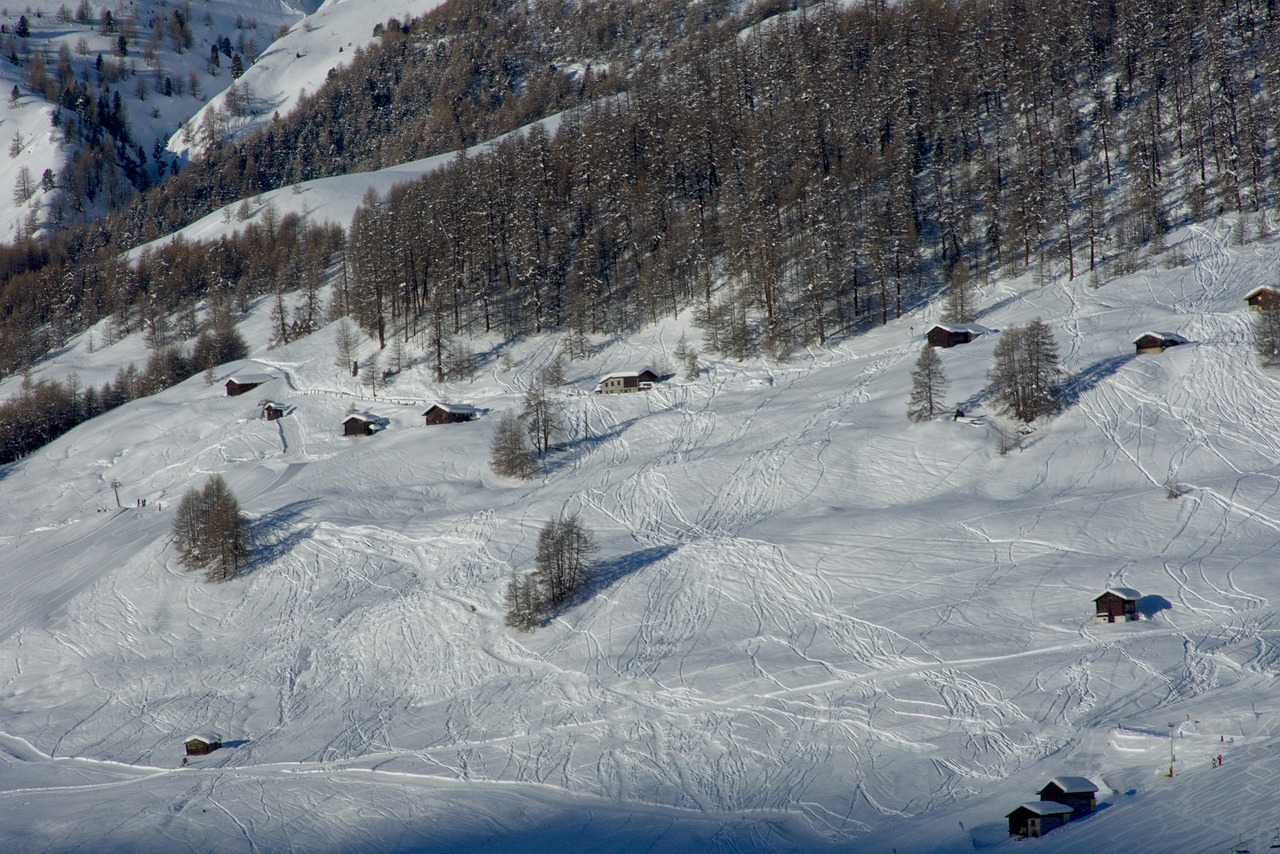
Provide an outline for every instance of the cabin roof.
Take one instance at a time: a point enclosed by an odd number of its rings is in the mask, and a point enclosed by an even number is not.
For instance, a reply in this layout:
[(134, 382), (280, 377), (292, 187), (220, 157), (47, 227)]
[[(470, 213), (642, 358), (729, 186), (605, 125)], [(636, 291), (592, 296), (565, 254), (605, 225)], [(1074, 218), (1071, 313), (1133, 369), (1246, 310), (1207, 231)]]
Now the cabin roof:
[(456, 414), (477, 414), (481, 411), (473, 406), (465, 404), (449, 403), (443, 403), (437, 402), (422, 413), (424, 415), (437, 408), (449, 413)]
[(186, 736), (183, 742), (200, 741), (209, 744), (217, 743), (221, 740), (219, 736), (209, 733), (205, 733), (201, 734), (195, 734)]
[(1148, 336), (1156, 338), (1162, 341), (1173, 341), (1182, 344), (1190, 343), (1187, 339), (1176, 333), (1164, 331), (1145, 331), (1134, 339), (1133, 343), (1137, 343)]
[(233, 382), (240, 385), (253, 384), (261, 384), (274, 379), (273, 375), (265, 373), (238, 373), (228, 377), (227, 382)]
[(608, 374), (601, 378), (601, 382), (612, 378), (635, 378), (646, 372), (653, 374), (657, 377), (657, 373), (650, 367), (646, 365), (638, 370), (615, 372)]
[(344, 424), (354, 420), (376, 425), (381, 423), (383, 419), (367, 411), (360, 412), (349, 414), (343, 421)]
[(1017, 808), (1006, 815), (1006, 817), (1011, 817), (1020, 811), (1025, 810), (1040, 816), (1067, 814), (1075, 812), (1072, 807), (1052, 801), (1035, 801), (1022, 804)]
[(1277, 295), (1280, 295), (1280, 289), (1273, 286), (1264, 285), (1255, 288), (1244, 295), (1243, 299), (1248, 300), (1263, 293), (1269, 293)]
[[(1108, 593), (1110, 593), (1122, 599), (1135, 601), (1142, 598), (1142, 594), (1138, 591), (1132, 588), (1126, 587), (1107, 587), (1103, 593), (1096, 597), (1094, 601), (1100, 599)], [(1075, 780), (1081, 778), (1071, 778)]]
[(1051, 785), (1056, 786), (1066, 794), (1093, 793), (1098, 792), (1098, 786), (1087, 778), (1078, 776), (1059, 776), (1051, 779), (1045, 788)]
[(940, 329), (949, 332), (967, 332), (974, 335), (990, 334), (995, 331), (975, 323), (960, 324), (952, 323), (940, 323), (931, 328)]

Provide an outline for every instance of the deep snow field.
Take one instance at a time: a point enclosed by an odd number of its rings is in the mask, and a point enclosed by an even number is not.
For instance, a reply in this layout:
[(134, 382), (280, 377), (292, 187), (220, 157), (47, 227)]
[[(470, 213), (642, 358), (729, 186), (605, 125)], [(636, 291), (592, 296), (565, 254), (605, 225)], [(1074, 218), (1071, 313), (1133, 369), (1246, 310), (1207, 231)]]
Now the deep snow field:
[[(864, 851), (1229, 852), (1242, 840), (1262, 851), (1280, 822), (1280, 659), (1275, 604), (1280, 598), (1280, 377), (1256, 367), (1243, 293), (1275, 279), (1280, 244), (1229, 245), (1225, 219), (1175, 233), (1168, 243), (1189, 261), (1088, 288), (1085, 277), (1034, 287), (1028, 277), (983, 288), (978, 323), (999, 330), (1042, 316), (1055, 332), (1071, 391), (1068, 408), (1027, 435), (1024, 449), (999, 456), (984, 390), (996, 336), (939, 352), (965, 419), (913, 425), (904, 418), (911, 372), (934, 307), (783, 362), (709, 360), (699, 380), (670, 379), (646, 395), (593, 396), (599, 375), (670, 360), (686, 317), (597, 345), (559, 393), (572, 426), (541, 476), (522, 484), (495, 476), (486, 465), (493, 426), (553, 355), (555, 335), (488, 350), (476, 381), (434, 386), (425, 362), (407, 369), (375, 400), (336, 364), (332, 328), (268, 352), (266, 302), (241, 324), (255, 357), (105, 414), (0, 473), (0, 851)], [(600, 540), (602, 562), (589, 598), (531, 634), (503, 626), (503, 590), (511, 571), (531, 568), (538, 527), (560, 512), (578, 512)], [(212, 472), (226, 477), (262, 543), (251, 572), (214, 586), (179, 567), (169, 538), (173, 506)], [(1004, 815), (1058, 774), (1090, 776), (1105, 808), (1036, 842), (1008, 841)], [(34, 374), (100, 383), (146, 352), (137, 339), (91, 350), (84, 335)], [(1095, 626), (1092, 600), (1109, 584), (1138, 588), (1148, 620)], [(473, 424), (425, 427), (420, 413), (435, 400), (474, 403), (490, 413)], [(1177, 332), (1192, 342), (1157, 356), (1133, 356), (1132, 339), (1150, 329)], [(373, 437), (341, 438), (340, 423), (352, 406), (390, 421)], [(182, 738), (213, 730), (230, 746), (181, 767)], [(237, 371), (270, 372), (276, 379), (242, 397), (224, 397), (222, 382)], [(291, 407), (278, 423), (259, 417), (264, 397)]]

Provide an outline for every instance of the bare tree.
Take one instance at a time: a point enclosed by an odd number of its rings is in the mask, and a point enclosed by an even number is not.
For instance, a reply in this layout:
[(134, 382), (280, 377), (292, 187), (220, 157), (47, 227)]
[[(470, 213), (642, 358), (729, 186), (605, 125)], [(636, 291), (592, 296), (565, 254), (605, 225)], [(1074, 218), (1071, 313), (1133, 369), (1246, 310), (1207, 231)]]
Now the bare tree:
[(529, 443), (525, 429), (517, 415), (509, 410), (503, 413), (498, 422), (491, 445), (490, 465), (494, 472), (503, 476), (525, 479), (536, 473), (538, 468), (535, 452)]
[(1058, 361), (1057, 346), (1049, 327), (1038, 318), (1025, 326), (1011, 328), (1003, 333), (994, 350), (994, 364), (988, 374), (991, 389), (997, 408), (1005, 414), (1027, 423), (1039, 417), (1053, 414), (1058, 408)]
[(536, 625), (549, 614), (572, 601), (589, 582), (599, 548), (593, 536), (582, 524), (577, 514), (551, 520), (540, 530), (534, 572), (525, 574), (513, 572), (506, 591), (507, 625), (528, 630)]
[(200, 490), (192, 489), (182, 497), (175, 513), (173, 532), (180, 563), (192, 570), (203, 570), (207, 581), (224, 581), (236, 576), (250, 555), (248, 523), (240, 511), (237, 499), (220, 475), (212, 475)]
[(907, 415), (911, 421), (918, 422), (933, 418), (943, 407), (943, 398), (948, 382), (939, 356), (933, 347), (927, 344), (922, 349), (912, 375), (912, 388)]
[(1280, 366), (1280, 300), (1272, 299), (1254, 318), (1254, 344), (1255, 350), (1263, 367), (1273, 367)]
[(552, 397), (546, 386), (541, 382), (537, 382), (526, 393), (521, 417), (537, 451), (545, 455), (550, 449), (552, 440), (564, 429), (564, 420), (560, 403)]

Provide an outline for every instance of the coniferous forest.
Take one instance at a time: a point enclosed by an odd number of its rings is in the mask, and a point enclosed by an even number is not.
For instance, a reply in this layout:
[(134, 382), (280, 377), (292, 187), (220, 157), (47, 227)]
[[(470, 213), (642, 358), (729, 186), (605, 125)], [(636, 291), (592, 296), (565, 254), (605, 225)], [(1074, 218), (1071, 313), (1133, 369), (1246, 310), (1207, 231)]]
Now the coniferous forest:
[[(341, 284), (340, 306), (383, 345), (425, 334), (437, 343), (484, 332), (510, 337), (562, 329), (582, 336), (620, 332), (693, 308), (710, 347), (732, 358), (762, 352), (777, 358), (887, 320), (929, 298), (964, 307), (970, 283), (1031, 269), (1044, 281), (1085, 276), (1095, 285), (1138, 268), (1171, 227), (1220, 211), (1239, 212), (1245, 229), (1267, 230), (1280, 198), (1280, 10), (1273, 1), (915, 0), (897, 4), (761, 3), (736, 11), (729, 2), (636, 4), (623, 0), (554, 4), (453, 0), (424, 18), (378, 25), (379, 39), (292, 112), (251, 137), (224, 145), (212, 129), (203, 157), (104, 218), (0, 249), (0, 371), (12, 374), (105, 316), (119, 335), (145, 328), (158, 348), (227, 321), (257, 296), (318, 288), (326, 274)], [(470, 145), (554, 114), (563, 116), (551, 131), (539, 125), (362, 206), (348, 233), (271, 215), (212, 245), (172, 242), (126, 262), (119, 252), (170, 231), (236, 199), (306, 179), (392, 164)], [(323, 321), (314, 315), (293, 327), (303, 333)]]

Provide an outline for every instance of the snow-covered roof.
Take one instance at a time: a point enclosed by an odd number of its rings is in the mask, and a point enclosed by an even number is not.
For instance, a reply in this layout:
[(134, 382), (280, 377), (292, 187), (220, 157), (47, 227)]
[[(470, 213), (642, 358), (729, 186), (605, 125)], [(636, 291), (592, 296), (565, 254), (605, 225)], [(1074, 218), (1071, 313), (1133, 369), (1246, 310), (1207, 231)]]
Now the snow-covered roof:
[(1051, 779), (1045, 788), (1051, 785), (1056, 786), (1065, 793), (1092, 793), (1098, 791), (1098, 786), (1089, 779), (1081, 776), (1059, 776)]
[(438, 408), (446, 412), (454, 414), (468, 414), (472, 415), (477, 414), (481, 411), (473, 406), (465, 404), (445, 403), (435, 403), (425, 411), (428, 412), (433, 408)]
[(366, 411), (352, 413), (347, 415), (343, 422), (344, 424), (350, 421), (355, 420), (376, 426), (381, 426), (386, 419)]
[(185, 737), (184, 742), (185, 743), (198, 740), (210, 744), (218, 743), (222, 740), (219, 736), (209, 733), (204, 733), (202, 734), (193, 734)]
[(1133, 343), (1136, 343), (1149, 336), (1157, 338), (1163, 341), (1174, 341), (1182, 344), (1189, 343), (1188, 339), (1176, 333), (1164, 331), (1146, 331), (1135, 338)]
[(273, 375), (264, 373), (238, 373), (228, 377), (227, 382), (233, 382), (240, 385), (262, 384), (274, 379)]
[(1052, 801), (1034, 801), (1021, 804), (1018, 808), (1010, 812), (1006, 817), (1011, 816), (1020, 810), (1026, 810), (1040, 816), (1055, 815), (1070, 813), (1074, 811), (1072, 807)]
[(949, 332), (967, 332), (974, 335), (990, 334), (995, 331), (981, 325), (971, 323), (967, 324), (939, 323), (932, 328), (939, 328)]
[(613, 378), (635, 378), (646, 372), (657, 375), (657, 372), (647, 365), (639, 370), (616, 372), (608, 374), (601, 378), (601, 382)]
[(1243, 298), (1245, 300), (1249, 300), (1263, 293), (1269, 293), (1277, 295), (1280, 295), (1280, 288), (1265, 285), (1257, 287), (1245, 294)]
[[(1142, 598), (1142, 594), (1135, 589), (1127, 587), (1116, 587), (1108, 586), (1094, 601), (1107, 593), (1111, 593), (1123, 599), (1132, 600), (1137, 600)], [(1071, 778), (1075, 780), (1081, 778)]]

